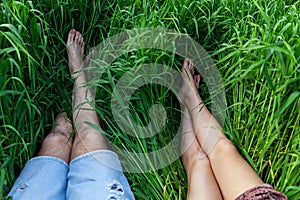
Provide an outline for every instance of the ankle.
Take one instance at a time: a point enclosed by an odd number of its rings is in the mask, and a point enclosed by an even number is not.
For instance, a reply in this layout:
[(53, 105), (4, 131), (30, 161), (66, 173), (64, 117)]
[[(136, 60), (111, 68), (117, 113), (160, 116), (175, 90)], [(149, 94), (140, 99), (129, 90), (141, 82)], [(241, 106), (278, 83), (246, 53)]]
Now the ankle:
[(205, 153), (201, 150), (201, 151), (194, 152), (193, 154), (189, 155), (185, 158), (182, 160), (188, 177), (190, 179), (196, 174), (200, 172), (200, 173), (204, 173), (202, 172), (208, 170), (211, 168), (209, 159)]
[(202, 100), (200, 96), (199, 95), (195, 95), (195, 93), (191, 93), (188, 97), (187, 95), (186, 101), (184, 103), (185, 107), (191, 112), (195, 110), (196, 108), (199, 112), (201, 107), (202, 108), (206, 105), (204, 105)]
[(78, 71), (71, 74), (72, 79), (76, 80), (75, 81), (75, 83), (78, 82), (84, 82), (85, 83), (86, 82), (86, 78), (85, 73), (84, 71)]

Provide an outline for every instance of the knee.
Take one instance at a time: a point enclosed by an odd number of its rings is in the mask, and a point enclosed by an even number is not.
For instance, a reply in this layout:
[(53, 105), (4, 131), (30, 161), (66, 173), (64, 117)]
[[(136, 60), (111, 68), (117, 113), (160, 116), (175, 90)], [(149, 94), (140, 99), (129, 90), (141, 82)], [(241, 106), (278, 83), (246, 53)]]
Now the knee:
[(216, 144), (212, 152), (212, 155), (217, 154), (219, 157), (220, 155), (225, 156), (231, 155), (236, 152), (237, 152), (237, 150), (233, 143), (228, 139), (227, 138), (223, 138), (219, 140)]

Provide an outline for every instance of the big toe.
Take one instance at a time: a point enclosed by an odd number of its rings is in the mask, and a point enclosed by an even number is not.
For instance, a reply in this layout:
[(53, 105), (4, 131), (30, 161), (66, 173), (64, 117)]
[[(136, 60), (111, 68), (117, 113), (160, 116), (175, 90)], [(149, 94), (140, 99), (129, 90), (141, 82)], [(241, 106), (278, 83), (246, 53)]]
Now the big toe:
[(186, 58), (183, 63), (183, 67), (182, 68), (186, 70), (188, 70), (189, 62), (188, 58), (187, 60)]
[(68, 37), (67, 44), (70, 45), (73, 43), (76, 35), (76, 33), (75, 29), (71, 29), (69, 32)]
[(183, 63), (182, 70), (181, 68), (182, 72), (182, 73), (185, 78), (190, 78), (188, 79), (192, 78), (191, 65), (192, 67), (191, 61), (190, 61), (187, 59), (185, 59)]

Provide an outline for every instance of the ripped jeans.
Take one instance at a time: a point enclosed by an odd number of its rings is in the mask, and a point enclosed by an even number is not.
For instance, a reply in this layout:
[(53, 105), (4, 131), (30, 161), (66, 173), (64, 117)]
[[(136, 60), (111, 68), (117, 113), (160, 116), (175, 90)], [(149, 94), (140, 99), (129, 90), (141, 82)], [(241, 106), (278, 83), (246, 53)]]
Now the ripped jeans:
[(57, 158), (49, 156), (41, 156), (33, 158), (27, 162), (19, 177), (14, 184), (8, 196), (12, 196), (14, 200), (22, 199), (23, 200), (31, 199), (48, 200), (62, 200), (66, 199), (75, 200), (87, 199), (92, 200), (96, 199), (99, 200), (131, 200), (135, 198), (131, 190), (127, 179), (124, 174), (118, 157), (114, 152), (107, 150), (99, 150), (82, 155), (71, 161), (69, 165), (63, 161)]

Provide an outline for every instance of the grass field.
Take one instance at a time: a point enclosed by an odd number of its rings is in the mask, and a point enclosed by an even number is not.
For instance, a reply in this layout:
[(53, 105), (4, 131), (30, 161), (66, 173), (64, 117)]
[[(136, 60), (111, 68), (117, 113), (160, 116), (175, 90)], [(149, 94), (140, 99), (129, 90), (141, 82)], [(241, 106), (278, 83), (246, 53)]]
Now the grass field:
[[(82, 32), (87, 44), (87, 48), (97, 45), (106, 38), (127, 29), (147, 27), (159, 27), (171, 29), (187, 34), (205, 48), (214, 60), (223, 78), (226, 93), (227, 107), (224, 131), (263, 180), (283, 192), (291, 199), (299, 200), (300, 192), (300, 52), (300, 1), (288, 0), (205, 0), (201, 1), (187, 0), (144, 1), (122, 0), (97, 1), (81, 0), (38, 0), (30, 1), (0, 0), (0, 115), (0, 199), (6, 195), (26, 162), (37, 153), (43, 139), (50, 129), (56, 114), (63, 108), (71, 115), (71, 103), (72, 81), (69, 76), (65, 43), (68, 32), (72, 27)], [(144, 86), (138, 90), (132, 103), (132, 114), (142, 124), (149, 121), (148, 110), (154, 102), (164, 105), (168, 115), (168, 123), (157, 136), (146, 139), (133, 139), (121, 131), (111, 119), (110, 97), (115, 83), (126, 71), (139, 64), (153, 62), (170, 64), (179, 67), (182, 59), (171, 60), (167, 53), (153, 50), (145, 50), (123, 55), (105, 72), (97, 93), (97, 110), (103, 119), (103, 128), (112, 142), (121, 148), (136, 152), (149, 152), (167, 144), (177, 131), (180, 121), (177, 100), (163, 87), (152, 85)], [(185, 199), (187, 191), (187, 180), (181, 161), (177, 161), (162, 169), (140, 174), (128, 173), (126, 174), (137, 199)]]

